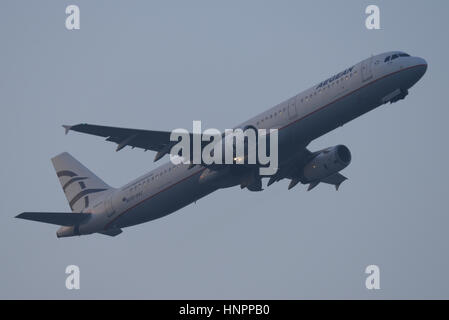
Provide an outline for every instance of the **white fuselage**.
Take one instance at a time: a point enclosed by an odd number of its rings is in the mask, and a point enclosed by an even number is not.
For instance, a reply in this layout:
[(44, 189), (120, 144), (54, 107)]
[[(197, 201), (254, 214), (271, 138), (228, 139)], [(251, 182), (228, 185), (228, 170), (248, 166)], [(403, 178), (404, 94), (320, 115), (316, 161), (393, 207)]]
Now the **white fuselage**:
[[(241, 128), (252, 126), (256, 128), (277, 128), (279, 132), (279, 161), (280, 165), (294, 155), (298, 147), (304, 147), (316, 138), (385, 103), (401, 92), (405, 92), (419, 80), (426, 71), (427, 65), (423, 59), (415, 57), (400, 57), (388, 62), (384, 61), (385, 57), (390, 56), (396, 52), (388, 52), (367, 59), (346, 69), (340, 73), (281, 103), (237, 126)], [(91, 219), (78, 227), (81, 234), (99, 232), (103, 230), (125, 227), (156, 219), (174, 212), (220, 188), (216, 184), (200, 183), (200, 177), (205, 168), (201, 166), (175, 165), (170, 161), (120, 188), (114, 189), (103, 198), (96, 201), (85, 211), (92, 213)]]

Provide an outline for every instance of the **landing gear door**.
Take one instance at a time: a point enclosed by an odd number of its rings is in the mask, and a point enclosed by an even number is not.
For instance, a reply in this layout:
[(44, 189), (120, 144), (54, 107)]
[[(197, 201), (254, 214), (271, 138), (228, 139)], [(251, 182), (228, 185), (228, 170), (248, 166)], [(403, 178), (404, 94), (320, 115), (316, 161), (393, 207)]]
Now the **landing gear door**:
[(361, 72), (362, 78), (362, 82), (364, 82), (371, 79), (373, 77), (372, 70), (373, 57), (363, 61), (362, 63)]

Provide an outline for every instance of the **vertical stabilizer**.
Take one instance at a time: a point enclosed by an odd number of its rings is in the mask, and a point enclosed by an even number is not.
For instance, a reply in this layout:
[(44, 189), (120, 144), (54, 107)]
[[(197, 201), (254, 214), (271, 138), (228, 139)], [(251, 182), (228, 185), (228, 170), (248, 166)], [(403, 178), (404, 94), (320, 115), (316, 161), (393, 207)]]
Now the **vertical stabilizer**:
[(63, 190), (69, 203), (72, 212), (82, 212), (91, 204), (93, 200), (108, 193), (112, 188), (74, 158), (69, 153), (65, 152), (51, 159)]

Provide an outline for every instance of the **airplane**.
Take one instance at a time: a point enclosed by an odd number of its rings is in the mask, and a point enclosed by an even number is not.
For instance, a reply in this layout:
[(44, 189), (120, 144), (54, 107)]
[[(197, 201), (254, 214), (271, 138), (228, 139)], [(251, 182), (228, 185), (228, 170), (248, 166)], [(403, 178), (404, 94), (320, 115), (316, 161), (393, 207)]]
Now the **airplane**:
[[(72, 212), (24, 212), (15, 217), (61, 226), (56, 233), (57, 237), (69, 237), (98, 233), (113, 237), (121, 233), (123, 228), (154, 220), (172, 213), (219, 189), (237, 186), (253, 191), (262, 191), (262, 178), (269, 178), (267, 186), (283, 179), (290, 179), (289, 190), (299, 183), (308, 185), (308, 191), (314, 188), (320, 183), (328, 183), (338, 189), (341, 183), (348, 179), (339, 172), (351, 163), (351, 153), (345, 145), (339, 145), (313, 152), (306, 148), (311, 141), (384, 104), (397, 102), (407, 96), (410, 88), (422, 78), (427, 69), (427, 63), (423, 58), (411, 56), (403, 51), (394, 51), (372, 56), (330, 77), (301, 93), (240, 124), (237, 128), (265, 129), (278, 128), (279, 159), (276, 173), (269, 176), (260, 176), (254, 165), (238, 165), (234, 164), (212, 165), (173, 164), (169, 162), (119, 188), (111, 187), (66, 152), (51, 159)], [(156, 152), (155, 162), (171, 152), (170, 132), (132, 129), (86, 124), (78, 124), (64, 127), (67, 133), (73, 131), (99, 136), (117, 144), (117, 152), (127, 146)]]

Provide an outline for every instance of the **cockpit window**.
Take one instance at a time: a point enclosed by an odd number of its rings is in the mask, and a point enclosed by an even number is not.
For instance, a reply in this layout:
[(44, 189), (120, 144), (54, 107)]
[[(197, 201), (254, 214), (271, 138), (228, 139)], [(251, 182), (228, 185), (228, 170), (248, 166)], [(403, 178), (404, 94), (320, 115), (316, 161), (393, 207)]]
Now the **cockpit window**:
[(387, 56), (384, 61), (384, 62), (388, 62), (398, 58), (401, 57), (410, 57), (410, 55), (405, 53), (397, 53), (399, 54), (395, 54), (391, 56)]

